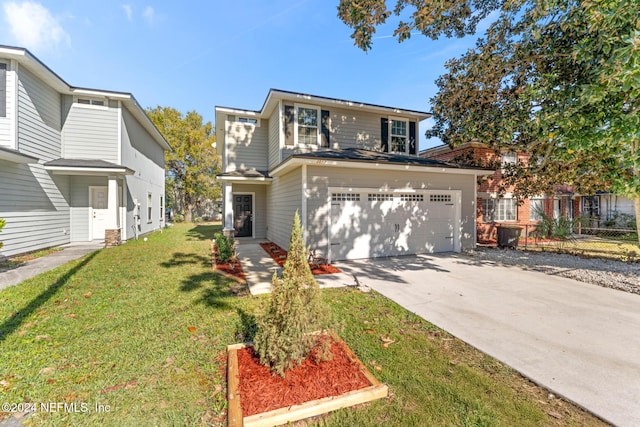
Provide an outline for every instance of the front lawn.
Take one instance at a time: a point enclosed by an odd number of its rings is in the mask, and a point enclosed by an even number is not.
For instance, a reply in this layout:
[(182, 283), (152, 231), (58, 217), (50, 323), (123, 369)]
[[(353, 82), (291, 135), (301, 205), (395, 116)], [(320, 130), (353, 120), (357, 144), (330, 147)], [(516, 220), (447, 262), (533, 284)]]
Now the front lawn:
[[(14, 404), (35, 403), (40, 411), (27, 419), (32, 425), (224, 425), (226, 412), (225, 347), (252, 334), (254, 316), (263, 306), (267, 297), (249, 297), (245, 288), (211, 270), (210, 241), (219, 225), (179, 225), (149, 236), (147, 241), (132, 241), (114, 249), (103, 250), (0, 292), (0, 403)], [(555, 398), (493, 359), (486, 356), (375, 293), (363, 293), (350, 289), (323, 290), (324, 300), (330, 305), (337, 331), (378, 378), (390, 386), (391, 397), (362, 407), (338, 411), (320, 421), (324, 425), (599, 425), (600, 421), (570, 404)]]

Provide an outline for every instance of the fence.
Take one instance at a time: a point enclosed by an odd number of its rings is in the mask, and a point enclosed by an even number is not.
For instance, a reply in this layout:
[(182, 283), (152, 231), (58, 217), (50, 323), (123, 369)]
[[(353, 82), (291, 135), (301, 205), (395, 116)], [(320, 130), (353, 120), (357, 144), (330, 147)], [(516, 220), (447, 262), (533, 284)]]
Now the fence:
[(638, 234), (635, 229), (625, 228), (599, 228), (585, 227), (579, 224), (573, 227), (570, 233), (558, 236), (551, 234), (552, 238), (542, 238), (536, 231), (537, 225), (531, 224), (523, 227), (520, 243), (525, 249), (562, 252), (586, 256), (614, 259), (633, 262), (640, 262), (640, 245), (638, 241)]

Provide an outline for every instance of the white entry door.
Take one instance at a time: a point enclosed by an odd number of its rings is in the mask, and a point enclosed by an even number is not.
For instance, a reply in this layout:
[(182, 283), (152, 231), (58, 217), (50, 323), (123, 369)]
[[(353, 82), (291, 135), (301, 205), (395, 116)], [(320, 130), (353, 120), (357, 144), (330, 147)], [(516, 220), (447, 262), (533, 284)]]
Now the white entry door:
[(104, 239), (108, 212), (108, 187), (90, 187), (90, 221), (91, 239)]

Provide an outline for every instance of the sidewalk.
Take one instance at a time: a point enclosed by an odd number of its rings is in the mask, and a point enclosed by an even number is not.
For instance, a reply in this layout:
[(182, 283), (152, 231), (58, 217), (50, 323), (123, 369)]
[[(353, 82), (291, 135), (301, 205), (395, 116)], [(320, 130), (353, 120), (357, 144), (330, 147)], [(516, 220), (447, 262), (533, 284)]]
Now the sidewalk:
[[(238, 238), (237, 252), (244, 272), (246, 277), (247, 284), (252, 295), (256, 295), (269, 293), (271, 288), (271, 281), (274, 272), (280, 273), (281, 268), (258, 243), (265, 242), (268, 240), (250, 239), (246, 239)], [(339, 273), (330, 275), (318, 275), (314, 276), (318, 285), (322, 288), (327, 288), (348, 286), (355, 285), (355, 280), (349, 275), (345, 273)]]
[(10, 286), (18, 284), (25, 280), (53, 269), (70, 261), (78, 259), (94, 251), (104, 248), (104, 241), (93, 241), (91, 242), (77, 242), (71, 243), (61, 246), (62, 250), (28, 262), (18, 267), (0, 273), (0, 290)]

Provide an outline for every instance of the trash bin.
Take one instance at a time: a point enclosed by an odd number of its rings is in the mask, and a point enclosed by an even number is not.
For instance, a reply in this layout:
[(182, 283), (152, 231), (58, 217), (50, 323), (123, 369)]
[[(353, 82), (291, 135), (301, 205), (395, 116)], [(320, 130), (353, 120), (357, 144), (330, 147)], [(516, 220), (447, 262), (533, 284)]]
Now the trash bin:
[(502, 225), (497, 227), (497, 242), (499, 247), (508, 247), (513, 248), (518, 246), (518, 241), (521, 235), (522, 227), (514, 225)]

